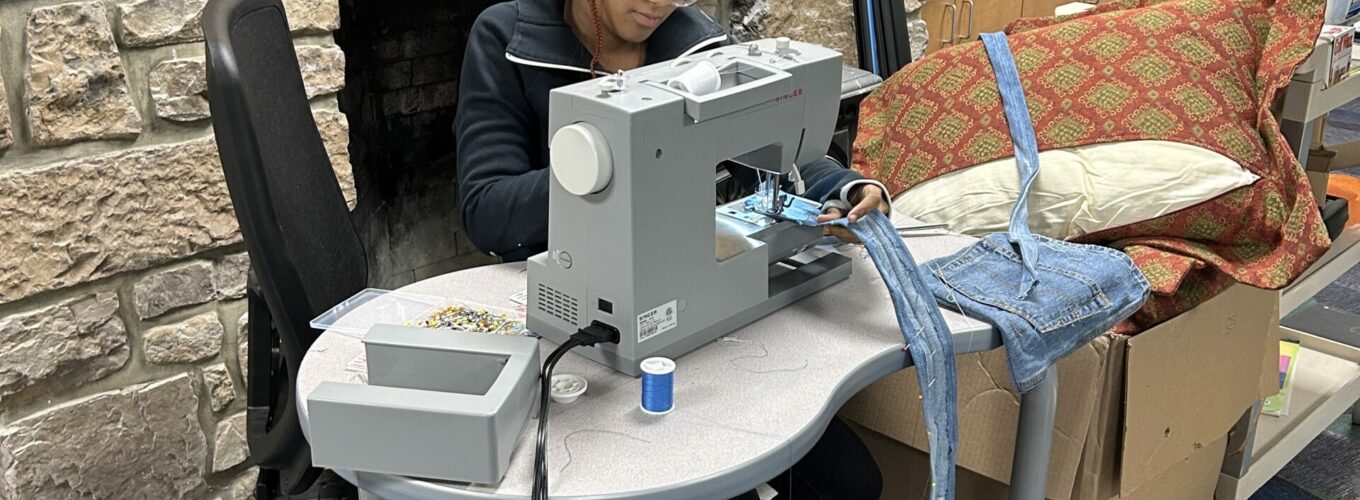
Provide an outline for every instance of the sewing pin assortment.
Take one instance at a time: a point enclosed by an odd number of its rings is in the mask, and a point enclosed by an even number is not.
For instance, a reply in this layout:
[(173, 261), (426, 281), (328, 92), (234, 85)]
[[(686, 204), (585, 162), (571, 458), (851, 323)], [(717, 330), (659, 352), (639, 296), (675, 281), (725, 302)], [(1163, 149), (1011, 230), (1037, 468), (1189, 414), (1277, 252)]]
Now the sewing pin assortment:
[(520, 336), (528, 334), (523, 321), (510, 315), (469, 307), (457, 305), (449, 305), (441, 308), (424, 320), (413, 325), (425, 328), (458, 330), (472, 332), (483, 332), (501, 335), (511, 335)]

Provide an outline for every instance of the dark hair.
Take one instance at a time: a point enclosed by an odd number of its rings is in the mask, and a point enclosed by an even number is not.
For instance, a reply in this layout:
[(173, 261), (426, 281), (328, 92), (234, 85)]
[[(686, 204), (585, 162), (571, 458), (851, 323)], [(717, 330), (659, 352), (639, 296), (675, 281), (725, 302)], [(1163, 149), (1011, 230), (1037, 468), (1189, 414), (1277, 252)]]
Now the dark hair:
[(593, 20), (595, 44), (594, 48), (591, 52), (592, 58), (590, 64), (590, 72), (592, 77), (597, 77), (596, 66), (603, 67), (600, 59), (600, 55), (603, 39), (601, 18), (597, 4), (599, 0), (587, 0), (591, 9)]

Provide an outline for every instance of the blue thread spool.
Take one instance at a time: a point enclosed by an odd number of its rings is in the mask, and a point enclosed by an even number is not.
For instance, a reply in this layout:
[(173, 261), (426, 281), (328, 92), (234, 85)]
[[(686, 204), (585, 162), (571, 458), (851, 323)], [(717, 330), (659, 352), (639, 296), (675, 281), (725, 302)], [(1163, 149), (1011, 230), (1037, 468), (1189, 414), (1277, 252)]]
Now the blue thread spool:
[(641, 409), (648, 414), (662, 415), (670, 412), (674, 406), (674, 380), (675, 362), (667, 358), (659, 357), (654, 357), (643, 360), (640, 365), (642, 372), (642, 382)]

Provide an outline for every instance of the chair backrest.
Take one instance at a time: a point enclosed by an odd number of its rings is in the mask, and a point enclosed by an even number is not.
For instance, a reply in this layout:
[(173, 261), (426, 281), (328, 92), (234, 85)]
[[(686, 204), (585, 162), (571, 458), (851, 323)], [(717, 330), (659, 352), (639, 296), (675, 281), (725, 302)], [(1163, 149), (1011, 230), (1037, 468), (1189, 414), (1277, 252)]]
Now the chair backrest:
[(886, 79), (911, 62), (910, 35), (907, 25), (907, 12), (904, 2), (889, 0), (854, 0), (854, 13), (860, 68)]
[(367, 260), (315, 123), (302, 80), (284, 9), (280, 0), (210, 0), (203, 16), (212, 120), (223, 170), (251, 263), (254, 288), (267, 306), (270, 324), (255, 325), (261, 319), (252, 314), (250, 342), (277, 342), (279, 356), (274, 360), (249, 358), (248, 407), (269, 409), (269, 418), (251, 416), (248, 426), (249, 442), (253, 457), (265, 468), (297, 463), (300, 452), (309, 458), (309, 450), (297, 424), (293, 386), (302, 357), (320, 332), (309, 327), (310, 319), (362, 289), (367, 283)]

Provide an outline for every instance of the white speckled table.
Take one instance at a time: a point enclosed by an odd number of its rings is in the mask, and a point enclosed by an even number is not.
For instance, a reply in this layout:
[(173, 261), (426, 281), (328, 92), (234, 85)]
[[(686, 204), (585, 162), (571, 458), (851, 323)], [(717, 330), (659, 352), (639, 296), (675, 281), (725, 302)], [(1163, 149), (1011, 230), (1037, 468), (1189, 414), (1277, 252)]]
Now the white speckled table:
[[(746, 491), (787, 469), (812, 447), (843, 402), (875, 380), (909, 366), (890, 300), (873, 264), (859, 248), (842, 247), (854, 260), (853, 277), (736, 331), (677, 360), (674, 413), (656, 417), (639, 410), (640, 381), (570, 353), (558, 364), (557, 373), (575, 373), (588, 379), (589, 391), (573, 404), (554, 404), (550, 410), (548, 455), (553, 498), (725, 498)], [(383, 498), (527, 498), (531, 485), (535, 424), (532, 420), (521, 436), (506, 476), (499, 484), (464, 484), (342, 470), (340, 474), (368, 493)], [(526, 287), (525, 265), (518, 263), (470, 269), (414, 283), (399, 291), (473, 301), (497, 307), (514, 308), (508, 297)], [(362, 383), (346, 366), (363, 351), (361, 340), (329, 330), (310, 349), (299, 369), (297, 394), (304, 432), (308, 427), (306, 396), (323, 381)], [(990, 326), (945, 309), (944, 315), (955, 337), (956, 353), (973, 352), (999, 347), (1000, 339)], [(922, 261), (949, 254), (972, 242), (972, 238), (936, 232), (905, 238), (913, 254)], [(1037, 491), (1043, 492), (1043, 470), (1039, 471)], [(556, 346), (543, 345), (544, 353)]]

